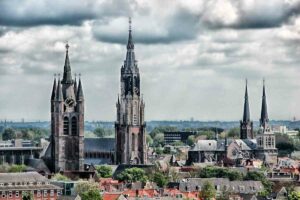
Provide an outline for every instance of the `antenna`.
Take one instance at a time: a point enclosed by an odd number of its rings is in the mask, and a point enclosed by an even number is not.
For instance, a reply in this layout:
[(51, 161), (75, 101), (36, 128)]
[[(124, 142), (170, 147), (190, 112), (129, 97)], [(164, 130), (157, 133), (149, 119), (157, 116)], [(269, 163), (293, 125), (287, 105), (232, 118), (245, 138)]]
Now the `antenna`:
[(129, 18), (129, 31), (133, 30), (132, 29), (132, 20), (130, 16)]
[(66, 50), (67, 52), (69, 48), (69, 46), (68, 41), (66, 41), (66, 46), (65, 44)]

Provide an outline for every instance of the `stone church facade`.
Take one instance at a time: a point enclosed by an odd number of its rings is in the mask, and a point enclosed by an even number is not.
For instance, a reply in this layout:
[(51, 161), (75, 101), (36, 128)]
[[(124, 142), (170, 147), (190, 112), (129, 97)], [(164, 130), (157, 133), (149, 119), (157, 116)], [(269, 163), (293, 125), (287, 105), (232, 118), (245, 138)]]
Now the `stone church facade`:
[(265, 164), (272, 165), (277, 162), (277, 150), (275, 146), (275, 136), (271, 129), (269, 122), (266, 99), (265, 84), (263, 84), (263, 89), (262, 104), (260, 122), (260, 128), (255, 139), (253, 132), (253, 123), (250, 119), (250, 113), (248, 97), (248, 93), (247, 82), (246, 84), (245, 97), (243, 119), (241, 120), (240, 133), (240, 139), (218, 139), (217, 136), (215, 140), (198, 140), (193, 147), (189, 150), (187, 164), (198, 163), (205, 163), (210, 162), (228, 165), (236, 165), (238, 166), (250, 162), (254, 159), (258, 159), (263, 160)]
[(139, 70), (135, 56), (133, 38), (132, 39), (131, 20), (129, 26), (129, 35), (128, 39), (127, 48), (126, 58), (122, 67), (121, 68), (121, 75), (120, 79), (121, 85), (121, 93), (118, 99), (116, 104), (117, 110), (117, 119), (115, 123), (116, 145), (116, 159), (115, 157), (116, 164), (147, 164), (146, 139), (145, 130), (144, 111), (145, 105), (143, 100), (141, 96), (140, 87), (140, 75)]
[(84, 99), (82, 85), (80, 77), (78, 82), (72, 79), (71, 67), (68, 53), (69, 49), (68, 43), (66, 46), (66, 55), (62, 80), (60, 80), (60, 76), (58, 76), (58, 80), (54, 79), (53, 88), (51, 98), (51, 138), (50, 144), (47, 150), (50, 154), (46, 161), (49, 167), (52, 172), (67, 171), (83, 171), (84, 165)]

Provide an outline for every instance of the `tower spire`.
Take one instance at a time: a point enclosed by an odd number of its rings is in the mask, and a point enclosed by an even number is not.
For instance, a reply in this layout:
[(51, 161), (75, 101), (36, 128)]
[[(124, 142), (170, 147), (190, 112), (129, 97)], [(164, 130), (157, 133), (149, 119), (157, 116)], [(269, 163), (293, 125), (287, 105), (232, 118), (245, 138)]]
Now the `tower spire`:
[(63, 99), (63, 95), (61, 83), (60, 78), (60, 74), (58, 74), (58, 83), (56, 95), (56, 99), (57, 101), (61, 101), (62, 103)]
[(84, 99), (82, 85), (81, 80), (81, 76), (79, 73), (79, 81), (77, 93), (76, 98), (77, 96), (77, 101), (82, 101)]
[(135, 65), (135, 59), (134, 46), (132, 34), (132, 21), (130, 17), (129, 19), (129, 33), (128, 37), (127, 50), (126, 59), (124, 63), (125, 67), (126, 68), (130, 68), (132, 70)]
[(248, 84), (248, 80), (246, 79), (245, 94), (244, 107), (243, 118), (243, 122), (251, 121), (250, 120), (250, 111), (249, 107), (248, 92), (247, 86)]
[(65, 59), (64, 70), (62, 82), (64, 84), (72, 84), (73, 82), (72, 77), (70, 64), (68, 52), (69, 46), (68, 41), (65, 46), (66, 50), (66, 55)]
[(130, 16), (129, 18), (129, 26), (128, 31), (129, 29), (129, 35), (128, 40), (127, 49), (134, 49), (134, 46), (132, 38), (132, 21)]
[(263, 89), (262, 104), (261, 111), (260, 126), (261, 126), (265, 127), (269, 120), (268, 118), (267, 105), (266, 95), (265, 88), (265, 79), (263, 79)]
[(74, 86), (74, 94), (77, 95), (77, 75), (75, 72), (74, 77), (75, 75)]
[(54, 79), (52, 92), (51, 96), (51, 100), (54, 101), (55, 100), (56, 92), (56, 86), (57, 88), (56, 83), (56, 74), (54, 74)]

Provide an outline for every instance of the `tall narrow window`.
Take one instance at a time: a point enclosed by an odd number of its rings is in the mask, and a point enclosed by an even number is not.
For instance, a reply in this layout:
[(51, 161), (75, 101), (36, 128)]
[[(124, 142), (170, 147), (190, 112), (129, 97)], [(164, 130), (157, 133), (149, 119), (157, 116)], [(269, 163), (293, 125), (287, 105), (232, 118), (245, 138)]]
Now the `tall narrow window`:
[(72, 135), (77, 135), (77, 119), (74, 115), (74, 117), (72, 117)]
[(64, 123), (63, 127), (65, 127), (63, 129), (64, 135), (68, 135), (69, 133), (69, 118), (68, 117), (64, 117)]
[(135, 151), (136, 147), (136, 141), (135, 143), (136, 137), (136, 136), (133, 132), (132, 135), (132, 150)]

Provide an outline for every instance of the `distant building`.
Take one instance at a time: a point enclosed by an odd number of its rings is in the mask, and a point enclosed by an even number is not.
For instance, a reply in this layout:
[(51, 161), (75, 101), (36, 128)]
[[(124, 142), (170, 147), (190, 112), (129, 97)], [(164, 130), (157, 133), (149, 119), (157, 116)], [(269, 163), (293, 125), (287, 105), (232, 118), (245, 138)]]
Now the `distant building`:
[(294, 139), (298, 139), (299, 131), (295, 130), (290, 130), (285, 126), (273, 126), (272, 129), (275, 135), (276, 134), (280, 134), (287, 135), (292, 138)]
[(43, 148), (38, 146), (34, 146), (34, 145), (31, 141), (19, 139), (15, 139), (15, 140), (4, 141), (0, 141), (0, 164), (8, 163), (9, 164), (23, 164), (27, 163), (28, 159), (37, 158), (39, 158), (40, 153), (42, 152)]
[(275, 146), (275, 136), (270, 127), (269, 122), (267, 108), (266, 96), (265, 87), (264, 83), (263, 88), (262, 105), (260, 123), (260, 129), (255, 139), (253, 139), (253, 125), (250, 119), (250, 114), (248, 102), (248, 98), (247, 85), (246, 86), (245, 99), (243, 120), (241, 122), (241, 139), (220, 139), (216, 138), (215, 140), (198, 140), (193, 147), (189, 150), (187, 164), (198, 163), (207, 163), (205, 162), (217, 163), (221, 165), (237, 165), (235, 166), (248, 165), (254, 159), (258, 159), (264, 161), (264, 163), (268, 165), (272, 165), (276, 164), (277, 160), (277, 150)]
[(121, 93), (116, 105), (117, 109), (117, 119), (115, 123), (116, 141), (116, 164), (147, 164), (146, 132), (145, 131), (146, 124), (144, 120), (144, 112), (145, 104), (141, 96), (140, 87), (140, 75), (139, 71), (138, 64), (135, 58), (134, 45), (132, 37), (131, 22), (130, 20), (129, 34), (127, 46), (127, 51), (126, 58), (124, 64), (121, 68)]
[(171, 144), (175, 142), (182, 142), (186, 144), (187, 144), (187, 140), (189, 136), (194, 135), (196, 135), (197, 132), (195, 131), (171, 131), (169, 132), (164, 132), (164, 143), (167, 144)]
[(28, 172), (24, 173), (0, 173), (0, 200), (14, 199), (15, 200), (22, 200), (22, 194), (27, 193), (32, 194), (34, 199), (46, 199), (53, 200), (57, 199), (61, 192), (62, 188), (51, 184), (48, 179), (36, 172)]

